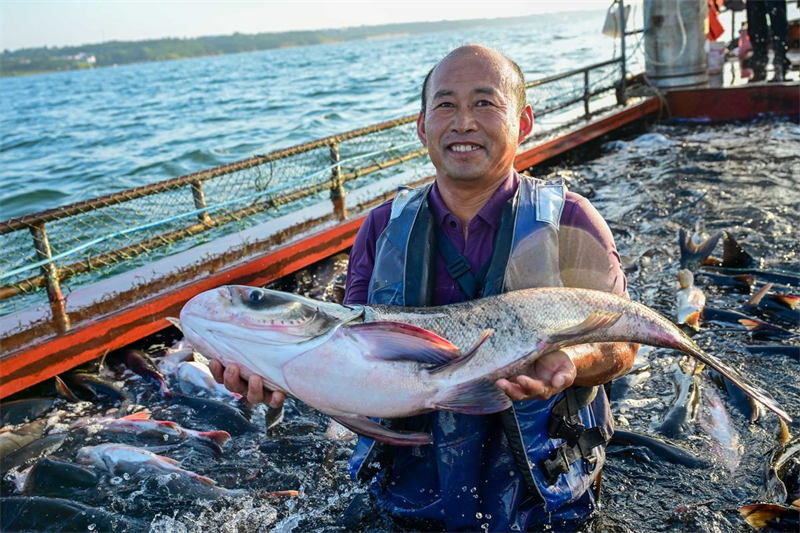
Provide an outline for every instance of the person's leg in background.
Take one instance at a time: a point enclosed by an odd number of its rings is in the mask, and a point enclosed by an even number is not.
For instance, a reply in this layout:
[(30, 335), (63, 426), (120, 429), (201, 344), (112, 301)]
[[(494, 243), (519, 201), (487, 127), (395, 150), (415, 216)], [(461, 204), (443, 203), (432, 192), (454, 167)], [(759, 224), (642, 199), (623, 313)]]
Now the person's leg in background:
[(766, 68), (768, 60), (768, 35), (767, 16), (768, 4), (773, 3), (766, 0), (749, 0), (746, 4), (748, 30), (748, 34), (753, 50), (753, 54), (750, 60), (750, 69), (751, 67), (755, 75), (749, 80), (755, 82), (766, 80)]

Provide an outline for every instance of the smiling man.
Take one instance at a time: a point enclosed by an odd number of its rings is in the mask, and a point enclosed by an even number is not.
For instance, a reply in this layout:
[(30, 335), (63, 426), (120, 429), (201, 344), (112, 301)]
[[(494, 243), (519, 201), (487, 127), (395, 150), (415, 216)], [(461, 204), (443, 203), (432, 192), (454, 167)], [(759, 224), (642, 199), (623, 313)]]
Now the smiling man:
[[(518, 66), (499, 52), (482, 46), (470, 45), (456, 48), (430, 71), (422, 87), (422, 107), (417, 122), (418, 135), (437, 171), (434, 183), (418, 189), (401, 189), (393, 200), (373, 209), (360, 229), (350, 256), (345, 302), (409, 306), (443, 305), (531, 287), (564, 286), (591, 288), (626, 295), (626, 282), (608, 225), (586, 199), (567, 191), (562, 182), (546, 182), (517, 175), (513, 165), (517, 148), (533, 130), (532, 108), (526, 103), (524, 76)], [(604, 447), (613, 430), (608, 401), (601, 385), (631, 369), (637, 345), (619, 343), (576, 346), (544, 355), (521, 375), (496, 382), (515, 402), (511, 408), (495, 415), (479, 416), (439, 411), (406, 419), (385, 421), (392, 429), (431, 432), (435, 443), (414, 448), (382, 445), (361, 437), (350, 461), (352, 477), (371, 483), (375, 496), (402, 526), (426, 530), (561, 530), (579, 527), (595, 510), (595, 496), (590, 489), (604, 461)], [(237, 368), (229, 367), (224, 374), (225, 385), (258, 403), (266, 397), (259, 377), (247, 384), (240, 381)], [(284, 401), (281, 393), (272, 393), (270, 403), (274, 408)], [(213, 362), (212, 371), (222, 381), (221, 366)]]

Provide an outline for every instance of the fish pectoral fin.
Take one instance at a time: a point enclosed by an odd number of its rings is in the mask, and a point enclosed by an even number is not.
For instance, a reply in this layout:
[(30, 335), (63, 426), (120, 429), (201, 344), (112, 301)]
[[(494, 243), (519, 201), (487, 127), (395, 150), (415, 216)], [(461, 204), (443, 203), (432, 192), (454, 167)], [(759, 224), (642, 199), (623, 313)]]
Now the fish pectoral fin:
[(373, 421), (366, 417), (357, 415), (339, 415), (330, 417), (343, 426), (358, 434), (372, 439), (379, 442), (399, 446), (420, 446), (432, 443), (432, 436), (427, 433), (400, 431), (395, 431), (385, 427)]
[(436, 366), (442, 365), (452, 361), (460, 356), (460, 352), (457, 347), (445, 339), (426, 329), (399, 322), (373, 322), (349, 326), (346, 330), (350, 336), (368, 346), (368, 358), (385, 361), (403, 361), (416, 362)]
[(157, 464), (158, 460), (169, 464), (173, 466), (180, 466), (181, 463), (179, 461), (172, 458), (160, 455), (157, 455), (158, 459), (156, 461), (156, 459), (149, 461), (147, 461), (153, 464)]
[(452, 387), (445, 392), (442, 398), (435, 401), (434, 408), (472, 415), (484, 415), (503, 411), (512, 405), (511, 399), (490, 379), (481, 378)]
[(601, 310), (596, 310), (591, 313), (583, 322), (575, 326), (567, 328), (549, 336), (548, 340), (553, 343), (568, 340), (575, 337), (579, 337), (601, 329), (609, 327), (616, 323), (621, 318), (622, 314), (614, 312)]
[(494, 333), (494, 329), (485, 329), (482, 333), (472, 348), (463, 354), (435, 368), (429, 369), (429, 374), (434, 374), (442, 371), (442, 370), (450, 368), (463, 363), (470, 359), (490, 336)]
[(216, 482), (212, 479), (206, 476), (198, 475), (200, 474), (193, 473), (192, 477), (202, 483), (209, 486), (216, 486)]

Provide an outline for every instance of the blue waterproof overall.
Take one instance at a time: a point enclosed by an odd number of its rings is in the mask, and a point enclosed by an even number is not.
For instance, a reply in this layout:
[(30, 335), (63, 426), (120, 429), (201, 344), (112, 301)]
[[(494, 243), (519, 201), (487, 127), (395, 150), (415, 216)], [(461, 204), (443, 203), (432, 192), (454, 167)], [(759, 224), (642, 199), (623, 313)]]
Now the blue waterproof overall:
[[(553, 406), (564, 396), (564, 392), (546, 401), (513, 402), (513, 407), (496, 415), (480, 416), (440, 411), (385, 423), (394, 429), (429, 432), (434, 436), (431, 446), (401, 447), (382, 445), (361, 436), (349, 464), (352, 478), (373, 481), (373, 493), (394, 516), (438, 520), (448, 531), (478, 530), (487, 526), (489, 531), (527, 530), (550, 524), (560, 527), (577, 525), (594, 511), (594, 497), (589, 489), (604, 462), (604, 446), (595, 444), (584, 457), (564, 462), (560, 475), (541, 467), (546, 460), (561, 460), (564, 440), (547, 436)], [(534, 287), (561, 286), (558, 257), (558, 229), (566, 193), (563, 182), (550, 183), (521, 176), (517, 195), (505, 206), (481, 297), (508, 291)], [(428, 210), (427, 198), (431, 185), (420, 189), (400, 189), (393, 203), (390, 222), (377, 241), (375, 266), (370, 283), (369, 303), (405, 306), (430, 305), (436, 250), (435, 224)], [(572, 421), (602, 435), (603, 442), (614, 432), (606, 395), (600, 387), (592, 404), (578, 410)]]

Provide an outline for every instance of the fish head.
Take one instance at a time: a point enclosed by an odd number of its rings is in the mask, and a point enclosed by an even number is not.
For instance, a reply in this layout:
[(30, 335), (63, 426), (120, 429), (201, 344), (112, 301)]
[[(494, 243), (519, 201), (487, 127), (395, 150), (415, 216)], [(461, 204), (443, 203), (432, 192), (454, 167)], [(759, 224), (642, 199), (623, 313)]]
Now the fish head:
[(236, 363), (266, 378), (265, 372), (270, 365), (278, 368), (295, 356), (314, 348), (332, 336), (340, 326), (358, 320), (363, 314), (362, 306), (348, 306), (318, 301), (294, 294), (249, 286), (224, 286), (197, 295), (188, 302), (181, 311), (180, 319), (185, 336), (189, 343), (205, 356), (219, 360), (224, 364)]
[(103, 458), (103, 450), (97, 446), (86, 446), (79, 449), (76, 456), (76, 462), (83, 465), (92, 465), (100, 467), (105, 467), (105, 462)]

